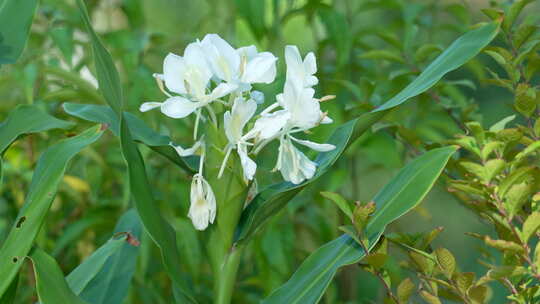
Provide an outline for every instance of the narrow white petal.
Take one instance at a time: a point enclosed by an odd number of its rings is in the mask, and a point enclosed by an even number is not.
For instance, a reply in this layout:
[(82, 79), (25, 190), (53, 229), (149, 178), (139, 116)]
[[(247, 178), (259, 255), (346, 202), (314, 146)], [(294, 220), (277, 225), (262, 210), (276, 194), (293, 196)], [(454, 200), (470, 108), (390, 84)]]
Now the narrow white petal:
[(305, 146), (311, 149), (321, 152), (325, 152), (333, 150), (337, 147), (331, 144), (322, 144), (306, 140), (302, 140), (295, 138), (291, 136), (292, 139), (300, 144)]
[(183, 58), (179, 56), (172, 53), (170, 53), (164, 58), (163, 70), (164, 72), (162, 77), (168, 90), (180, 94), (185, 94), (186, 90), (184, 84), (184, 74), (186, 69), (186, 65)]
[(214, 222), (216, 213), (216, 203), (215, 196), (208, 182), (199, 174), (194, 175), (191, 187), (190, 200), (190, 207), (188, 217), (191, 219), (194, 226), (197, 230), (205, 230), (209, 224)]
[(314, 74), (317, 72), (316, 58), (313, 52), (309, 52), (306, 56), (304, 60), (304, 66), (306, 73), (313, 75)]
[(238, 145), (237, 150), (237, 152), (240, 158), (242, 167), (243, 169), (244, 177), (248, 180), (252, 180), (255, 174), (257, 166), (255, 162), (251, 159), (248, 156), (247, 151), (247, 147), (244, 145)]
[(161, 106), (163, 104), (160, 102), (146, 102), (142, 104), (141, 103), (139, 110), (142, 112), (146, 112), (155, 108), (157, 108)]
[(184, 157), (194, 155), (199, 147), (201, 146), (201, 141), (197, 141), (192, 147), (188, 148), (185, 149), (178, 145), (174, 145), (172, 142), (168, 145), (170, 145), (175, 149), (179, 156)]
[(331, 117), (325, 116), (324, 116), (321, 122), (321, 124), (328, 124), (333, 123), (333, 119), (329, 118)]
[(185, 98), (176, 96), (169, 98), (161, 105), (161, 109), (162, 113), (172, 118), (183, 118), (189, 115), (195, 111), (199, 106), (200, 108), (200, 103), (191, 101)]
[(234, 84), (224, 83), (220, 83), (211, 93), (208, 98), (210, 102), (220, 98), (229, 94), (235, 91), (238, 87), (238, 86)]

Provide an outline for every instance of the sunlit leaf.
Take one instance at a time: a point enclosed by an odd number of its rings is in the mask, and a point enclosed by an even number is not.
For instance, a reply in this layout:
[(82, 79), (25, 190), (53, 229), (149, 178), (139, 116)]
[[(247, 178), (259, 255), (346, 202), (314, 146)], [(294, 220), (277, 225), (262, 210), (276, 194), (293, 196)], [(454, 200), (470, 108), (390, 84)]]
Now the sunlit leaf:
[(59, 184), (65, 171), (67, 164), (72, 157), (84, 148), (97, 140), (103, 132), (102, 127), (98, 125), (84, 132), (79, 135), (62, 141), (48, 148), (46, 152), (41, 156), (36, 167), (29, 190), (23, 208), (20, 210), (16, 220), (0, 250), (0, 269), (2, 269), (2, 279), (0, 282), (0, 296), (4, 293), (17, 273), (30, 249), (36, 236), (39, 231), (53, 201)]
[[(369, 249), (373, 248), (388, 224), (400, 217), (419, 204), (431, 188), (442, 171), (451, 155), (456, 151), (456, 147), (451, 146), (432, 150), (417, 158), (405, 166), (373, 199), (377, 206), (377, 210), (370, 220), (366, 229), (366, 233), (369, 240)], [(319, 248), (308, 257), (286, 283), (272, 293), (263, 303), (316, 303), (322, 296), (339, 268), (360, 261), (365, 255), (359, 244), (346, 234)]]
[(395, 107), (420, 94), (426, 91), (439, 81), (447, 73), (458, 68), (467, 62), (476, 55), (495, 38), (498, 33), (499, 27), (499, 23), (489, 23), (478, 28), (468, 32), (456, 40), (437, 57), (419, 76), (400, 92), (375, 110), (380, 111)]

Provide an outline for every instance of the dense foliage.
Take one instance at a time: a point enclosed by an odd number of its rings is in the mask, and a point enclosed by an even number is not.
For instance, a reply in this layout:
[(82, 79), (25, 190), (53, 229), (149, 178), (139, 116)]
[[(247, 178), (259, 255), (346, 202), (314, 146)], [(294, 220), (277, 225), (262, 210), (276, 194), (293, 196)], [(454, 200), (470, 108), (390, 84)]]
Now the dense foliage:
[(237, 0), (233, 1), (143, 0), (0, 0), (0, 115), (4, 122), (0, 126), (0, 303), (333, 303), (535, 303), (540, 301), (540, 166), (540, 2), (532, 0), (496, 1), (314, 0)]

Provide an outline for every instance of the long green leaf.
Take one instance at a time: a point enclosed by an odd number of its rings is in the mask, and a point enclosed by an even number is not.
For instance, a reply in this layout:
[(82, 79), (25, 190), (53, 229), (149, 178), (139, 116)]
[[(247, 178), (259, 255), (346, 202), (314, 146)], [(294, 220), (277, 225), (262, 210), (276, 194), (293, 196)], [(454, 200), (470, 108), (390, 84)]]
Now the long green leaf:
[[(139, 248), (128, 242), (123, 241), (119, 249), (112, 254), (106, 261), (102, 268), (91, 280), (80, 295), (81, 298), (93, 304), (111, 304), (122, 303), (127, 295), (136, 266), (136, 263), (139, 252)], [(140, 240), (142, 236), (142, 228), (139, 217), (136, 211), (132, 209), (124, 214), (119, 221), (115, 229), (115, 233), (130, 232), (130, 237), (134, 237)]]
[(79, 304), (85, 304), (86, 302), (80, 299), (69, 287), (60, 268), (54, 259), (42, 250), (38, 248), (34, 248), (28, 258), (33, 262), (37, 291), (39, 299), (42, 304), (56, 304), (60, 303)]
[(77, 136), (61, 141), (47, 149), (40, 158), (34, 173), (28, 194), (22, 209), (20, 210), (15, 223), (11, 229), (8, 236), (0, 250), (0, 268), (2, 271), (2, 280), (0, 280), (0, 297), (4, 293), (22, 265), (24, 258), (28, 253), (37, 234), (54, 199), (58, 186), (65, 171), (68, 161), (76, 154), (85, 147), (96, 141), (100, 137), (103, 132), (102, 127), (98, 125), (91, 128)]
[[(366, 229), (371, 249), (376, 243), (389, 223), (400, 217), (419, 204), (432, 187), (452, 154), (456, 151), (456, 147), (452, 146), (432, 150), (417, 158), (405, 166), (373, 199), (377, 206), (377, 210), (371, 219)], [(343, 235), (319, 248), (308, 257), (286, 283), (272, 293), (263, 303), (300, 303), (304, 304), (315, 303), (320, 299), (337, 271), (340, 267), (359, 262), (366, 254), (355, 241), (347, 235)]]
[(173, 281), (180, 290), (184, 298), (179, 300), (181, 303), (196, 302), (190, 295), (184, 281), (180, 275), (180, 257), (178, 251), (175, 232), (171, 225), (163, 218), (156, 206), (151, 190), (145, 168), (144, 162), (137, 147), (132, 140), (127, 124), (126, 119), (122, 119), (120, 127), (121, 133), (120, 140), (121, 138), (122, 151), (128, 165), (128, 171), (130, 186), (136, 208), (147, 231), (152, 239), (161, 250), (164, 265), (166, 270)]
[(58, 119), (48, 114), (35, 105), (20, 105), (10, 112), (8, 117), (0, 126), (0, 155), (8, 148), (10, 144), (20, 136), (25, 134), (39, 132), (57, 128), (64, 129), (74, 126), (74, 124), (70, 122)]
[[(140, 119), (136, 116), (130, 113), (124, 112), (132, 135), (135, 140), (148, 146), (182, 168), (192, 173), (196, 172), (199, 161), (199, 156), (180, 157), (176, 151), (169, 145), (172, 141), (170, 137), (158, 133), (146, 125), (144, 121)], [(110, 107), (98, 105), (69, 103), (64, 103), (63, 107), (66, 112), (71, 115), (82, 119), (94, 122), (104, 123), (109, 125), (111, 130), (115, 135), (119, 136), (120, 131), (119, 120)]]
[(383, 111), (395, 107), (420, 94), (426, 91), (439, 81), (445, 74), (456, 69), (464, 64), (474, 57), (495, 38), (499, 30), (499, 23), (488, 23), (474, 30), (468, 32), (457, 39), (442, 53), (412, 82), (395, 96), (373, 111)]
[(76, 2), (81, 13), (81, 16), (91, 40), (99, 89), (111, 107), (119, 116), (123, 108), (123, 96), (118, 72), (115, 67), (112, 57), (100, 41), (100, 39), (94, 31), (91, 24), (86, 7), (83, 0), (77, 0)]
[(367, 113), (357, 118), (343, 124), (336, 129), (327, 142), (336, 146), (334, 150), (327, 152), (320, 153), (315, 161), (318, 165), (317, 171), (314, 177), (298, 185), (287, 182), (278, 183), (270, 186), (258, 193), (242, 213), (236, 232), (235, 241), (239, 243), (247, 240), (274, 214), (278, 212), (299, 192), (305, 187), (316, 180), (330, 169), (346, 148), (350, 144), (368, 129), (376, 122), (386, 115), (386, 112), (379, 112), (375, 113)]
[(130, 132), (129, 121), (123, 112), (122, 101), (122, 92), (117, 70), (109, 53), (103, 46), (91, 26), (85, 5), (82, 0), (76, 0), (87, 30), (91, 38), (99, 86), (109, 106), (115, 111), (120, 121), (119, 131), (122, 152), (127, 164), (131, 192), (135, 205), (145, 229), (156, 244), (160, 248), (165, 269), (173, 281), (174, 285), (174, 290), (179, 291), (174, 293), (177, 301), (181, 303), (196, 303), (180, 273), (180, 257), (176, 243), (176, 237), (174, 229), (163, 217), (156, 206), (146, 172), (144, 162)]
[(13, 64), (19, 58), (26, 44), (27, 39), (29, 35), (30, 29), (35, 12), (38, 5), (38, 0), (5, 0), (0, 3), (0, 66), (6, 63)]

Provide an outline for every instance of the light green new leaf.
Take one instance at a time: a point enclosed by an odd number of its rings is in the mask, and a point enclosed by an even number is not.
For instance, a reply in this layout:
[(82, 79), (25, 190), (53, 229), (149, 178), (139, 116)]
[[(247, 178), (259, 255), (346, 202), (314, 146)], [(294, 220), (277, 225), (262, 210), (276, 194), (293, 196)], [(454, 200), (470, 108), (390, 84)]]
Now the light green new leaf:
[[(369, 241), (369, 249), (373, 248), (388, 224), (400, 217), (419, 204), (434, 184), (452, 154), (456, 151), (456, 147), (451, 146), (432, 150), (417, 158), (405, 166), (373, 199), (377, 206), (377, 210), (370, 220), (366, 229)], [(366, 254), (355, 241), (349, 235), (344, 235), (319, 248), (308, 257), (286, 283), (272, 293), (263, 303), (300, 303), (304, 304), (315, 303), (321, 298), (338, 269), (343, 266), (359, 262)]]
[(367, 113), (355, 119), (349, 121), (339, 126), (331, 136), (327, 142), (336, 146), (335, 150), (320, 153), (315, 161), (317, 164), (317, 171), (314, 177), (300, 184), (296, 185), (289, 182), (282, 182), (270, 186), (258, 193), (250, 203), (243, 211), (236, 231), (235, 240), (237, 242), (244, 241), (250, 237), (274, 214), (278, 212), (299, 192), (306, 186), (316, 180), (330, 169), (346, 148), (350, 144), (368, 129), (376, 122), (386, 115), (386, 111), (374, 113)]
[(0, 269), (2, 269), (2, 280), (0, 280), (0, 297), (4, 293), (22, 265), (24, 258), (28, 253), (54, 199), (59, 184), (65, 171), (68, 161), (76, 154), (85, 147), (96, 141), (103, 132), (101, 125), (91, 128), (77, 136), (66, 139), (50, 147), (41, 156), (35, 169), (29, 191), (22, 209), (20, 210), (15, 223), (0, 250)]
[(30, 29), (36, 9), (38, 5), (38, 0), (5, 0), (0, 3), (0, 66), (7, 63), (12, 64), (19, 58), (26, 44), (27, 39), (29, 35)]
[(102, 44), (99, 38), (93, 29), (83, 0), (77, 0), (76, 2), (79, 8), (83, 22), (90, 37), (93, 52), (98, 83), (99, 88), (106, 100), (114, 111), (119, 115), (120, 115), (123, 108), (123, 98), (118, 71), (116, 69), (111, 56)]
[(373, 111), (383, 111), (395, 107), (420, 94), (426, 91), (438, 82), (445, 74), (458, 68), (467, 62), (475, 56), (497, 36), (499, 29), (499, 23), (489, 23), (478, 28), (468, 32), (456, 40), (442, 53), (411, 83), (391, 99)]
[(86, 304), (86, 302), (77, 297), (69, 287), (60, 268), (54, 259), (42, 250), (38, 248), (34, 248), (28, 258), (32, 261), (35, 275), (37, 292), (39, 299), (42, 304), (56, 304), (60, 303), (79, 304)]
[[(100, 271), (93, 277), (89, 283), (80, 294), (81, 298), (93, 304), (113, 304), (122, 303), (127, 295), (136, 266), (137, 259), (139, 252), (139, 248), (126, 239), (114, 253), (108, 258)], [(131, 238), (141, 239), (142, 235), (142, 227), (138, 216), (136, 210), (132, 209), (124, 214), (120, 219), (115, 229), (115, 233), (129, 232)]]
[[(144, 144), (173, 162), (182, 168), (192, 173), (196, 172), (198, 168), (199, 156), (180, 157), (173, 147), (168, 144), (172, 142), (170, 137), (158, 133), (146, 125), (144, 121), (132, 114), (125, 112), (130, 131), (135, 140)], [(110, 107), (97, 105), (69, 103), (64, 103), (63, 107), (66, 112), (71, 115), (82, 119), (94, 122), (104, 123), (109, 125), (111, 130), (115, 135), (119, 136), (119, 120)]]
[(0, 155), (8, 148), (10, 144), (20, 136), (25, 134), (39, 132), (57, 128), (64, 129), (72, 127), (74, 124), (70, 122), (58, 119), (48, 114), (35, 105), (20, 105), (10, 112), (8, 117), (0, 126)]

